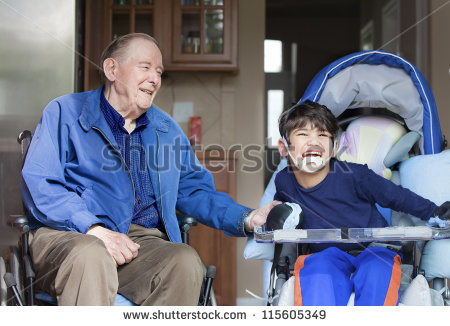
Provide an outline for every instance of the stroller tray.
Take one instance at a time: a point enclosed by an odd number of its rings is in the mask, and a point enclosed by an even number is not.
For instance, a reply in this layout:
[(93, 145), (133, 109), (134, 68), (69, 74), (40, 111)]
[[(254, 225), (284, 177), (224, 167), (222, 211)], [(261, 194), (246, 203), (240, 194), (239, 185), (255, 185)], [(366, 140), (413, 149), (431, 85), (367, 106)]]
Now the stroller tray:
[(254, 237), (257, 242), (276, 243), (357, 243), (361, 242), (386, 241), (424, 240), (434, 240), (450, 238), (450, 227), (443, 228), (439, 228), (427, 226), (410, 226), (408, 227), (363, 228), (318, 229), (306, 229), (284, 230), (277, 230), (268, 232), (264, 231), (262, 227), (255, 228)]

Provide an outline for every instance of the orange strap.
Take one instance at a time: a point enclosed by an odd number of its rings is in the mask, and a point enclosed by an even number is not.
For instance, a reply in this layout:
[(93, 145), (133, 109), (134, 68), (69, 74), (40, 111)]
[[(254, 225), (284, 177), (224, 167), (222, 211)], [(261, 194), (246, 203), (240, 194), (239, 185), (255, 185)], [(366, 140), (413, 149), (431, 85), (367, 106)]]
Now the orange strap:
[(401, 259), (399, 255), (394, 256), (394, 262), (392, 270), (391, 278), (389, 286), (383, 306), (396, 306), (399, 298), (398, 296), (398, 292), (400, 287), (401, 279)]
[(294, 269), (295, 282), (294, 291), (294, 305), (297, 306), (302, 306), (302, 298), (301, 291), (299, 273), (300, 275), (300, 270), (304, 267), (304, 263), (305, 259), (311, 255), (311, 254), (307, 255), (302, 255), (297, 258)]

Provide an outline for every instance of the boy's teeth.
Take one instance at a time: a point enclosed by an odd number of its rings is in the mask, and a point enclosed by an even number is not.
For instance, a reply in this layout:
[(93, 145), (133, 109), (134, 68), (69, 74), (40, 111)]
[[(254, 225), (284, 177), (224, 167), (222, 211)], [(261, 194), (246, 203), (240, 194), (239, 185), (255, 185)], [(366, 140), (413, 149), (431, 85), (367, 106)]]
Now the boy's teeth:
[(305, 153), (305, 156), (321, 156), (321, 153), (319, 152), (309, 152)]

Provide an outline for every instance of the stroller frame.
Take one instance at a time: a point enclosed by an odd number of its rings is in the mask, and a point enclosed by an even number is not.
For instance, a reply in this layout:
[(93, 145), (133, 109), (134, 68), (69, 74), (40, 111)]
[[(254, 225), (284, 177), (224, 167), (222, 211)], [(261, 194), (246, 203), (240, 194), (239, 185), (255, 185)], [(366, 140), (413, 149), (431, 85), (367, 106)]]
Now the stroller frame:
[[(389, 116), (395, 120), (401, 119), (410, 130), (419, 132), (421, 136), (419, 146), (414, 147), (418, 154), (437, 154), (446, 147), (447, 142), (441, 132), (435, 100), (428, 83), (417, 68), (406, 60), (395, 54), (379, 51), (364, 51), (351, 54), (337, 60), (325, 67), (313, 78), (299, 102), (299, 104), (308, 100), (325, 105), (340, 119), (341, 126), (359, 117), (349, 111), (364, 115), (375, 112), (375, 115)], [(361, 236), (369, 232), (372, 236), (374, 232), (390, 232), (399, 231), (399, 229), (389, 228), (383, 230), (353, 230), (349, 229), (335, 230), (293, 230), (286, 232), (281, 230), (269, 233), (262, 229), (255, 231), (255, 241), (275, 243), (275, 255), (269, 278), (268, 305), (276, 305), (279, 291), (282, 285), (292, 274), (289, 267), (292, 263), (285, 254), (286, 250), (283, 246), (287, 243), (296, 243), (296, 256), (307, 253), (303, 243), (314, 242), (363, 242), (367, 241), (410, 240), (415, 241), (448, 238), (448, 230), (406, 228), (404, 231), (414, 232), (419, 230), (428, 232), (428, 236), (413, 234), (392, 234), (385, 238)], [(400, 71), (409, 78), (416, 90), (417, 97), (420, 104), (414, 115), (420, 118), (421, 129), (416, 131), (418, 125), (402, 119), (406, 115), (399, 109), (390, 107), (391, 103), (384, 98), (373, 107), (369, 106), (373, 98), (360, 99), (346, 94), (338, 92), (327, 97), (327, 86), (331, 79), (347, 69), (357, 64), (363, 64), (369, 66), (382, 66)], [(417, 245), (410, 241), (404, 248), (407, 252), (405, 260), (413, 265), (413, 275), (422, 274), (425, 272), (420, 270), (418, 261), (419, 251)], [(447, 288), (443, 294), (444, 298), (449, 299), (450, 295), (445, 279), (434, 279), (435, 288)], [(261, 205), (265, 204), (273, 196), (274, 186), (269, 185), (263, 198)], [(357, 81), (352, 90), (358, 94), (359, 80), (365, 81), (364, 76), (358, 76)]]

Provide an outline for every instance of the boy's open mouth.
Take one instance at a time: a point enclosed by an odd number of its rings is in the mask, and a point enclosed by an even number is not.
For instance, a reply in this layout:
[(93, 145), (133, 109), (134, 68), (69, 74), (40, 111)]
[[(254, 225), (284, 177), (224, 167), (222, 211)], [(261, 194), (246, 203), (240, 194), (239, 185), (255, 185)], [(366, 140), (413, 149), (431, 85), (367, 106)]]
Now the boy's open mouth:
[(322, 155), (322, 153), (317, 151), (308, 151), (304, 153), (303, 153), (302, 157), (310, 157), (314, 156), (317, 157), (321, 157)]
[(322, 148), (318, 147), (315, 146), (315, 147), (308, 148), (302, 155), (303, 158), (310, 157), (322, 157), (323, 153), (323, 152)]

